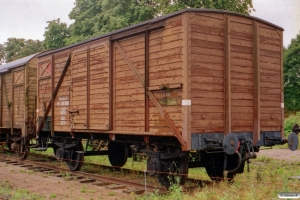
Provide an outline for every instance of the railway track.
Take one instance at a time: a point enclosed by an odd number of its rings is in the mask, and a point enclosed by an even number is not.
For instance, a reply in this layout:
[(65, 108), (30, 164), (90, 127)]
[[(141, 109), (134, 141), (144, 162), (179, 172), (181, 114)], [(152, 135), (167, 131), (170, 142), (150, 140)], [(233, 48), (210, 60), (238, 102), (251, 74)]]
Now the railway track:
[(80, 171), (72, 171), (59, 167), (52, 166), (46, 163), (42, 160), (37, 161), (27, 160), (22, 160), (22, 161), (17, 158), (10, 156), (0, 155), (0, 162), (4, 162), (7, 164), (22, 167), (20, 168), (25, 168), (29, 170), (33, 170), (33, 171), (64, 178), (66, 180), (75, 180), (81, 183), (86, 184), (90, 184), (94, 186), (105, 187), (106, 189), (117, 190), (122, 190), (123, 193), (129, 193), (141, 194), (146, 192), (149, 193), (157, 191), (160, 193), (164, 193), (167, 191), (161, 187), (157, 187), (149, 185), (145, 185), (144, 183), (139, 183), (122, 179), (117, 178), (113, 178), (93, 173), (88, 173)]
[[(55, 166), (52, 165), (62, 163), (62, 162), (57, 161), (56, 157), (47, 155), (30, 152), (27, 160), (21, 160), (16, 157), (5, 155), (2, 154), (12, 153), (16, 152), (6, 149), (0, 148), (2, 155), (0, 155), (0, 162), (5, 162), (8, 164), (16, 165), (22, 167), (38, 172), (50, 174), (54, 176), (60, 177), (68, 179), (77, 180), (81, 183), (89, 183), (96, 186), (99, 186), (114, 190), (117, 189), (122, 189), (126, 193), (132, 193), (141, 194), (146, 192), (149, 193), (153, 192), (166, 193), (166, 189), (157, 184), (147, 183), (150, 179), (155, 180), (149, 176), (145, 171), (125, 168), (120, 168), (111, 166), (92, 163), (87, 163), (95, 168), (103, 169), (103, 171), (110, 171), (115, 173), (130, 174), (135, 174), (140, 175), (139, 182), (128, 181), (123, 179), (117, 178), (113, 178), (95, 173), (79, 171), (70, 171), (69, 169)], [(183, 191), (191, 191), (196, 188), (202, 187), (204, 185), (210, 185), (213, 183), (211, 181), (201, 180), (192, 178), (188, 178), (188, 184), (183, 187)], [(144, 180), (147, 179), (147, 182)]]

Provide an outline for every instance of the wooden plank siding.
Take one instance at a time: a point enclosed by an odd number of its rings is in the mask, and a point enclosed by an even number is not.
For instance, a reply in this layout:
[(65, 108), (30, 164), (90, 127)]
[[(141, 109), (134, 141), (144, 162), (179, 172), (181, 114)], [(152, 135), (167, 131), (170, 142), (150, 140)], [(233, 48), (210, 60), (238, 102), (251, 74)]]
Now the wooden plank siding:
[[(152, 91), (155, 97), (163, 108), (169, 115), (170, 118), (174, 123), (177, 129), (181, 132), (182, 130), (182, 108), (181, 104), (182, 98), (182, 90), (181, 86), (183, 82), (182, 76), (183, 64), (183, 16), (178, 16), (166, 21), (165, 28), (157, 31), (151, 32), (149, 35), (149, 88), (161, 87), (162, 89)], [(166, 121), (150, 99), (149, 108), (149, 131), (161, 135), (170, 135), (172, 132)], [(179, 88), (172, 88), (171, 85), (179, 85)]]
[[(113, 76), (113, 86), (114, 90), (113, 97), (113, 104), (116, 109), (114, 109), (113, 118), (113, 129), (117, 131), (121, 130), (124, 131), (136, 131), (141, 132), (145, 131), (145, 94), (144, 88), (141, 84), (136, 76), (133, 72), (130, 67), (126, 62), (120, 51), (119, 51), (115, 45), (113, 56), (114, 63)], [(121, 47), (134, 66), (138, 71), (142, 78), (145, 78), (145, 46), (144, 35), (140, 35), (134, 37), (119, 41)], [(119, 86), (124, 85), (128, 86), (127, 90)]]
[[(255, 128), (256, 132), (255, 143), (259, 139), (260, 131), (282, 131), (282, 110), (281, 106), (282, 90), (281, 81), (282, 71), (281, 56), (282, 32), (275, 28), (261, 23), (254, 20), (235, 16), (220, 14), (200, 14), (191, 14), (191, 47), (191, 53), (190, 58), (192, 67), (191, 72), (192, 126), (191, 133), (225, 133), (228, 125), (230, 132), (254, 132), (254, 127), (258, 123), (260, 129)], [(255, 77), (259, 77), (259, 83), (258, 88), (259, 94), (254, 96), (255, 82)], [(258, 54), (257, 63), (259, 76), (255, 74), (254, 68), (255, 60), (254, 52)], [(254, 44), (254, 30), (258, 35), (258, 45)], [(254, 103), (254, 98), (259, 98), (258, 102), (259, 109)], [(257, 31), (254, 27), (253, 22), (258, 24)], [(254, 119), (259, 115), (259, 122)], [(228, 30), (228, 36), (226, 36), (226, 25)], [(226, 83), (230, 88), (230, 90), (226, 89)], [(228, 123), (226, 116), (230, 117)], [(226, 105), (230, 106), (226, 110)]]
[[(108, 76), (109, 78), (108, 46), (107, 39), (103, 42), (92, 43), (87, 46), (79, 47), (68, 51), (60, 52), (54, 55), (54, 59), (50, 56), (40, 58), (39, 65), (40, 69), (38, 72), (39, 79), (38, 98), (39, 117), (43, 117), (44, 111), (50, 102), (53, 91), (56, 87), (63, 71), (69, 56), (71, 53), (71, 62), (69, 67), (58, 90), (58, 92), (54, 101), (53, 112), (54, 116), (52, 118), (52, 108), (48, 115), (51, 118), (54, 131), (60, 131), (69, 132), (72, 130), (95, 129), (100, 130), (107, 130), (109, 122), (109, 111), (108, 107), (109, 103), (109, 89)], [(54, 77), (52, 77), (52, 65), (54, 68)], [(54, 80), (54, 84), (52, 87), (52, 80)]]
[[(65, 75), (62, 83), (54, 100), (54, 117), (51, 122), (53, 124), (54, 132), (55, 130), (66, 131), (70, 131), (70, 121), (69, 117), (70, 103), (70, 97), (71, 75), (71, 70), (69, 67), (68, 70)], [(54, 88), (56, 87), (63, 71), (69, 56), (70, 52), (66, 51), (55, 55), (54, 64)]]
[(90, 89), (89, 93), (90, 97), (90, 103), (89, 107), (90, 111), (90, 121), (89, 128), (92, 129), (108, 130), (109, 126), (109, 83), (108, 85), (109, 79), (109, 51), (108, 40), (104, 41), (104, 42), (90, 46), (90, 77), (89, 79)]
[(224, 92), (224, 55), (224, 22), (223, 15), (217, 15), (213, 16), (196, 14), (192, 18), (190, 23), (191, 29), (191, 54), (190, 58), (191, 62), (191, 73), (192, 75), (191, 80), (192, 122), (191, 132), (194, 133), (198, 132), (205, 133), (209, 133), (224, 132), (224, 97), (225, 99)]
[(231, 39), (234, 43), (233, 45), (230, 41), (230, 58), (231, 88), (231, 119), (232, 123), (231, 132), (253, 132), (253, 126), (254, 128), (253, 119), (253, 112), (254, 106), (253, 99), (254, 89), (253, 53), (253, 31), (252, 20), (248, 19), (244, 19), (243, 21), (234, 20), (229, 17), (230, 22), (229, 33)]
[(259, 57), (260, 69), (260, 84), (261, 88), (260, 97), (261, 102), (260, 106), (261, 114), (261, 131), (278, 131), (282, 129), (282, 110), (281, 103), (283, 103), (281, 98), (282, 94), (282, 82), (281, 78), (282, 74), (282, 68), (281, 57), (282, 51), (281, 47), (282, 41), (282, 37), (281, 39), (282, 32), (278, 30), (263, 24), (259, 24), (259, 49), (260, 53)]
[(12, 71), (13, 77), (12, 82), (13, 80), (13, 91), (12, 89), (13, 95), (13, 107), (12, 111), (13, 113), (12, 117), (14, 119), (12, 120), (14, 129), (15, 128), (22, 129), (22, 131), (25, 135), (25, 117), (26, 113), (25, 106), (25, 90), (24, 92), (25, 87), (24, 85), (26, 84), (24, 80), (25, 78), (25, 70), (23, 66), (21, 69), (16, 68)]
[(11, 128), (12, 110), (11, 106), (9, 106), (12, 102), (12, 73), (7, 73), (2, 75), (3, 83), (2, 81), (3, 86), (2, 97), (2, 127)]
[(27, 128), (26, 132), (30, 134), (31, 133), (35, 133), (35, 128), (36, 112), (37, 106), (36, 108), (37, 90), (37, 59), (35, 56), (26, 66), (26, 82), (25, 89), (26, 93), (25, 102), (25, 106), (27, 107), (26, 111), (27, 110), (25, 118), (27, 122)]
[[(55, 98), (52, 114), (52, 125), (55, 131), (109, 134), (109, 138), (113, 140), (117, 137), (113, 134), (132, 134), (144, 136), (143, 140), (147, 142), (152, 135), (177, 137), (184, 150), (191, 150), (192, 133), (218, 133), (222, 134), (248, 132), (254, 133), (256, 142), (259, 138), (262, 131), (282, 131), (282, 57), (282, 32), (279, 28), (250, 17), (224, 12), (201, 12), (190, 10), (145, 25), (138, 25), (89, 40), (39, 57), (38, 67), (38, 116), (42, 117), (47, 106), (51, 99), (51, 95), (71, 54), (71, 63)], [(3, 115), (8, 113), (7, 108), (2, 107)], [(31, 103), (29, 107), (34, 107)]]
[(13, 66), (8, 70), (0, 74), (1, 80), (1, 102), (0, 106), (1, 114), (1, 128), (8, 131), (7, 133), (20, 133), (24, 137), (35, 133), (34, 122), (35, 106), (36, 86), (36, 79), (37, 71), (36, 73), (37, 58), (34, 56), (25, 63), (21, 65), (17, 66)]
[[(45, 111), (49, 103), (50, 103), (52, 91), (52, 77), (51, 79), (52, 73), (52, 56), (47, 56), (40, 59), (40, 57), (37, 66), (37, 70), (38, 78), (37, 76), (38, 81), (37, 86), (37, 96), (38, 94), (37, 101), (37, 117), (38, 119), (44, 116)], [(51, 116), (51, 112), (49, 112), (48, 116)]]

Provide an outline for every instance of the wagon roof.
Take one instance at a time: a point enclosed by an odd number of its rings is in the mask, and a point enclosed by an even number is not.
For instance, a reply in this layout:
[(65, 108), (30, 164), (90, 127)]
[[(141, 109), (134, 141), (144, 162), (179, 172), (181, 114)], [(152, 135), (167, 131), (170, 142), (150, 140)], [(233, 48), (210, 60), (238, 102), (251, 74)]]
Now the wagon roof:
[(208, 12), (221, 13), (234, 15), (248, 18), (256, 20), (274, 27), (283, 31), (284, 29), (281, 27), (269, 22), (256, 17), (240, 13), (224, 10), (214, 9), (194, 8), (188, 8), (176, 12), (158, 17), (130, 26), (102, 35), (74, 44), (66, 47), (49, 51), (38, 56), (39, 57), (45, 56), (46, 55), (64, 50), (84, 44), (90, 42), (103, 38), (132, 29), (139, 27), (144, 25), (151, 24), (167, 19), (186, 12)]
[(20, 59), (10, 62), (0, 66), (0, 73), (2, 73), (6, 72), (11, 69), (14, 68), (25, 65), (26, 64), (33, 58), (40, 53), (35, 53), (37, 54), (33, 54), (26, 57), (24, 57)]

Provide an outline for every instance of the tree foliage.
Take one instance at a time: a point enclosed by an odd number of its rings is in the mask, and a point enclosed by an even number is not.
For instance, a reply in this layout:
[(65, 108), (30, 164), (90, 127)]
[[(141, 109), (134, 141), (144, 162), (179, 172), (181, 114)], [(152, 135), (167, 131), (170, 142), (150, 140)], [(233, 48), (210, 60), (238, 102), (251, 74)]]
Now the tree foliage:
[(145, 0), (139, 0), (141, 1), (133, 0), (76, 0), (75, 6), (69, 14), (69, 18), (76, 21), (70, 26), (70, 30), (71, 36), (67, 43), (70, 44), (87, 39), (94, 36), (103, 34), (143, 21), (153, 18), (155, 14), (155, 9), (152, 4), (153, 3), (149, 4), (149, 1)]
[(5, 49), (4, 45), (0, 44), (0, 66), (5, 60), (4, 61), (5, 56)]
[(250, 14), (251, 11), (254, 11), (252, 0), (201, 0), (203, 1), (197, 0), (156, 0), (158, 13), (165, 14), (171, 13), (185, 8), (208, 8), (225, 10), (247, 14)]
[(100, 35), (147, 20), (151, 19), (155, 17), (177, 11), (186, 8), (206, 8), (221, 9), (248, 14), (253, 10), (252, 0), (201, 0), (203, 1), (195, 0), (75, 0), (74, 7), (69, 14), (70, 19), (74, 20), (74, 23), (67, 27), (65, 23), (61, 23), (59, 19), (49, 22), (44, 35), (45, 39), (44, 45), (46, 49), (53, 48), (57, 48), (85, 40), (92, 37)]
[(38, 52), (40, 52), (43, 50), (43, 46), (41, 41), (37, 40), (26, 40), (22, 38), (8, 38), (7, 42), (4, 43), (0, 48), (0, 60), (7, 62), (9, 62), (28, 56)]
[(94, 36), (103, 34), (144, 21), (148, 20), (160, 15), (174, 12), (186, 8), (210, 8), (228, 10), (248, 14), (253, 10), (252, 0), (205, 0), (201, 1), (197, 0), (76, 0), (75, 5), (68, 17), (76, 21), (70, 26), (70, 32), (71, 36), (67, 43), (71, 44)]
[(300, 34), (299, 34), (295, 37), (297, 38), (292, 39), (291, 43), (288, 47), (284, 52), (284, 97), (286, 108), (289, 111), (299, 111), (300, 109)]
[(66, 43), (69, 36), (70, 36), (67, 24), (65, 23), (60, 22), (60, 21), (59, 17), (57, 20), (49, 21), (47, 21), (48, 25), (45, 29), (46, 29), (45, 33), (44, 34), (45, 39), (43, 44), (45, 49), (55, 49), (60, 48), (66, 46)]

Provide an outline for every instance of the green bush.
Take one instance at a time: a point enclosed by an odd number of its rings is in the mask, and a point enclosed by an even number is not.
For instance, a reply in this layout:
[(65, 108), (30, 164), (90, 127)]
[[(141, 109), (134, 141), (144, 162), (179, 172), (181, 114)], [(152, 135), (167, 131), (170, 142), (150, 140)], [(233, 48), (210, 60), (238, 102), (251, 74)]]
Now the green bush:
[(298, 124), (300, 124), (300, 112), (296, 112), (298, 113), (291, 115), (287, 118), (285, 119), (284, 124), (284, 129), (285, 137), (286, 137), (291, 133), (293, 125), (297, 123)]

